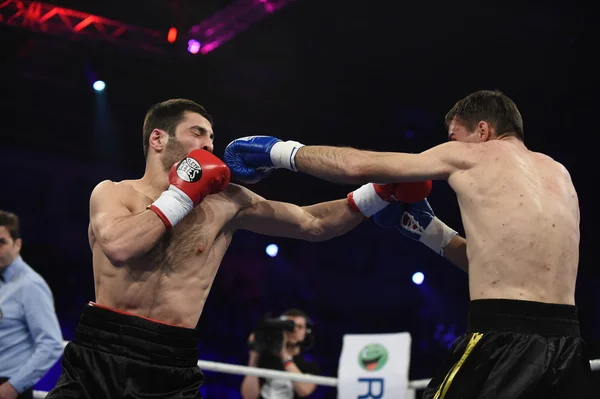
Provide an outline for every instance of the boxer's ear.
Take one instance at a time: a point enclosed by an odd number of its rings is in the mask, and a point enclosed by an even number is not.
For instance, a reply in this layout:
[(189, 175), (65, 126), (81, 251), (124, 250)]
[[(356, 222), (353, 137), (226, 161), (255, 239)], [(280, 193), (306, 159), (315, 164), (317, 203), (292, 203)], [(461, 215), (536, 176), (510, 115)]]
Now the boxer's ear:
[(155, 129), (150, 133), (149, 142), (149, 148), (153, 148), (157, 152), (161, 152), (166, 145), (168, 138), (168, 134), (164, 131), (160, 129)]
[(493, 128), (488, 122), (484, 121), (480, 121), (477, 125), (476, 132), (478, 136), (480, 142), (484, 142), (488, 141), (491, 137), (493, 132), (492, 130)]

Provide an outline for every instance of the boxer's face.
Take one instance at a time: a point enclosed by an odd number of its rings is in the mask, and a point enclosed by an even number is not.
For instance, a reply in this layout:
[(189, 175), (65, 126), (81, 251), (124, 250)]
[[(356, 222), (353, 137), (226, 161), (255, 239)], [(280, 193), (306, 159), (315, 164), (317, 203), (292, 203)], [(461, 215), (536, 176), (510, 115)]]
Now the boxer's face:
[(286, 332), (286, 336), (288, 344), (295, 344), (304, 341), (306, 335), (306, 331), (307, 327), (305, 318), (301, 316), (287, 316), (287, 319), (293, 320), (295, 324), (295, 328), (293, 332)]
[(450, 141), (456, 141), (470, 143), (478, 143), (487, 141), (489, 138), (489, 124), (484, 121), (479, 122), (476, 127), (474, 131), (470, 131), (467, 127), (458, 120), (454, 118), (449, 125), (448, 133), (448, 137)]
[(213, 143), (214, 135), (210, 122), (205, 118), (199, 114), (195, 113), (186, 113), (184, 120), (176, 127), (175, 136), (169, 136), (163, 156), (163, 164), (166, 170), (169, 170), (174, 163), (178, 162), (193, 150), (198, 149), (204, 149), (212, 153), (214, 149)]
[(0, 226), (0, 270), (4, 270), (18, 255), (20, 251), (21, 247), (21, 239), (13, 240), (8, 229), (4, 226)]

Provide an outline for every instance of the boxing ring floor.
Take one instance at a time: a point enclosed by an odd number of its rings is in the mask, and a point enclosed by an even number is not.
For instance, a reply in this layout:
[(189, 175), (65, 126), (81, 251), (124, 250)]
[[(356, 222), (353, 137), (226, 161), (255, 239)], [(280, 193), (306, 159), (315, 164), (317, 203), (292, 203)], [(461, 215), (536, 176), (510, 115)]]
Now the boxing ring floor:
[[(203, 360), (199, 360), (197, 364), (204, 371), (209, 371), (239, 375), (246, 375), (267, 378), (274, 378), (285, 379), (293, 381), (311, 383), (322, 386), (338, 387), (338, 379), (334, 377), (328, 377), (305, 374), (288, 373), (288, 372), (251, 367)], [(424, 389), (431, 379), (426, 379), (408, 381), (408, 389), (407, 398), (414, 398), (415, 391)], [(590, 363), (592, 371), (600, 371), (600, 359), (592, 359)], [(34, 399), (41, 399), (45, 398), (48, 392), (42, 391), (34, 391)], [(64, 341), (63, 346), (67, 345), (69, 341)]]

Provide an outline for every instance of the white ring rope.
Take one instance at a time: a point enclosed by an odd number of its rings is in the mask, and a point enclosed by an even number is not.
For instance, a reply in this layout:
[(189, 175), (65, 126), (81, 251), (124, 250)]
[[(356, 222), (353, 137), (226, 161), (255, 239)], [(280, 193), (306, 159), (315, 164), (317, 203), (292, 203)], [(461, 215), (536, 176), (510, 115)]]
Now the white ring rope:
[[(255, 376), (266, 378), (277, 378), (300, 382), (306, 382), (324, 386), (337, 387), (338, 383), (338, 379), (334, 377), (326, 377), (307, 374), (293, 373), (283, 371), (273, 370), (215, 362), (211, 361), (199, 360), (198, 365), (202, 370), (209, 371), (220, 372), (230, 374)], [(425, 389), (431, 379), (422, 379), (418, 380), (409, 381), (408, 388), (412, 390)], [(590, 361), (591, 371), (596, 371), (600, 370), (600, 359), (595, 359)], [(34, 391), (34, 399), (43, 399), (49, 393), (42, 391)], [(64, 341), (62, 346), (66, 346), (69, 341)]]

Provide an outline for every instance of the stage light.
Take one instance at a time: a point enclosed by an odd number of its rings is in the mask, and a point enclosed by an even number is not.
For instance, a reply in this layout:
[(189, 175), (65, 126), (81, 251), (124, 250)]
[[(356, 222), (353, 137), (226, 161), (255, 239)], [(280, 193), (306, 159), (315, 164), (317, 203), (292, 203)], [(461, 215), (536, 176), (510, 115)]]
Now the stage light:
[(275, 257), (278, 253), (278, 246), (275, 244), (269, 244), (266, 248), (266, 253), (271, 257)]
[(98, 80), (93, 83), (93, 87), (95, 91), (100, 92), (104, 90), (106, 86), (105, 82), (101, 80)]
[(413, 283), (417, 285), (421, 285), (424, 280), (424, 274), (420, 272), (417, 272), (413, 274), (412, 279)]
[(169, 43), (173, 43), (176, 41), (177, 35), (177, 30), (175, 27), (171, 27), (168, 32), (167, 39)]
[(193, 54), (197, 54), (201, 47), (201, 43), (196, 40), (192, 39), (188, 41), (188, 51)]

